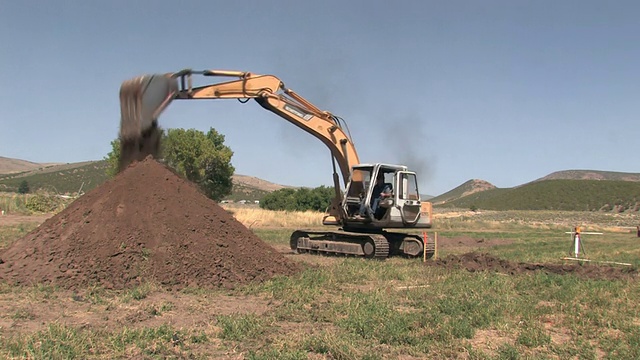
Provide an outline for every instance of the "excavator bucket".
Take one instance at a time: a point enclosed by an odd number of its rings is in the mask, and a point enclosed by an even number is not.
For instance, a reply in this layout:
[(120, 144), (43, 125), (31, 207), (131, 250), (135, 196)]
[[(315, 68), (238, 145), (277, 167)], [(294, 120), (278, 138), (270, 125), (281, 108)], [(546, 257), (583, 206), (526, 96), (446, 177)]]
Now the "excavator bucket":
[(121, 120), (120, 137), (123, 139), (134, 139), (139, 137), (144, 133), (150, 130), (153, 126), (157, 126), (157, 119), (160, 114), (169, 104), (173, 99), (177, 91), (177, 81), (169, 76), (156, 74), (140, 76), (123, 82), (120, 89)]
[(172, 101), (178, 91), (177, 80), (167, 75), (145, 75), (128, 80), (122, 83), (120, 90), (121, 119), (120, 128), (120, 149), (119, 170), (126, 168), (131, 162), (141, 160), (150, 155), (157, 157), (160, 147), (161, 132), (158, 127), (157, 119), (161, 113)]

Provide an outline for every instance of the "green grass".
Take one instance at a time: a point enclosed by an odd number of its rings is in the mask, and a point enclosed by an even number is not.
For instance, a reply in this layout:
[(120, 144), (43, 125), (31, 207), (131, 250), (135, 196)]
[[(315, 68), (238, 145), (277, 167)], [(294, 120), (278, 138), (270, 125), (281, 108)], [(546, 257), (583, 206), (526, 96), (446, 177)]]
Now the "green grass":
[(14, 241), (22, 237), (32, 230), (36, 228), (39, 224), (36, 222), (27, 222), (16, 225), (4, 226), (0, 227), (0, 251), (5, 248), (9, 246)]
[[(307, 265), (303, 271), (291, 277), (276, 277), (263, 283), (254, 283), (231, 290), (190, 289), (173, 295), (150, 283), (125, 291), (112, 291), (97, 287), (76, 290), (77, 302), (63, 302), (71, 296), (62, 290), (44, 286), (24, 287), (0, 286), (0, 304), (13, 304), (0, 319), (3, 323), (31, 324), (33, 330), (20, 331), (7, 327), (0, 327), (0, 358), (203, 358), (229, 357), (251, 359), (305, 359), (309, 357), (337, 359), (447, 358), (498, 359), (578, 358), (640, 359), (640, 318), (637, 311), (640, 289), (637, 279), (603, 280), (538, 272), (509, 275), (492, 272), (471, 272), (424, 265), (420, 260), (399, 258), (377, 261), (352, 258), (325, 257), (320, 265)], [(515, 261), (560, 263), (570, 245), (570, 236), (564, 233), (564, 223), (573, 223), (581, 215), (572, 213), (515, 213), (488, 214), (477, 223), (470, 219), (453, 221), (438, 232), (443, 236), (460, 236), (510, 239), (509, 243), (483, 249), (495, 256)], [(640, 240), (628, 232), (606, 232), (604, 236), (585, 235), (585, 245), (591, 258), (636, 262), (640, 253)], [(70, 325), (61, 320), (41, 324), (39, 307), (47, 307), (62, 303), (69, 313), (83, 311), (109, 319), (127, 310), (148, 315), (148, 324), (112, 322), (110, 327)], [(239, 299), (248, 297), (267, 300), (266, 309), (256, 312), (215, 313), (215, 298), (223, 295)], [(256, 233), (269, 244), (286, 245), (292, 229), (255, 229)], [(199, 314), (201, 308), (214, 309), (213, 314), (174, 326), (175, 319)], [(586, 214), (582, 221), (603, 220), (589, 225), (605, 228), (618, 223), (615, 217), (590, 218)], [(534, 225), (558, 216), (560, 225)], [(20, 234), (5, 230), (5, 243)], [(441, 256), (450, 254), (444, 247)]]
[(126, 354), (129, 347), (134, 346), (147, 356), (153, 355), (159, 357), (165, 354), (171, 353), (170, 348), (181, 339), (185, 337), (184, 334), (168, 325), (165, 324), (158, 327), (135, 329), (125, 328), (121, 330), (108, 334), (107, 342), (108, 350), (114, 351), (118, 354)]
[(122, 302), (126, 302), (137, 301), (144, 299), (155, 289), (158, 287), (154, 284), (148, 283), (144, 283), (134, 287), (123, 292)]
[[(366, 340), (366, 345), (357, 342), (348, 345), (336, 340), (332, 352), (344, 358), (364, 357), (363, 348), (374, 348), (373, 356), (391, 357), (405, 354), (419, 357), (448, 358), (461, 356), (459, 350), (483, 331), (504, 333), (504, 341), (493, 348), (469, 351), (477, 358), (498, 358), (503, 359), (553, 357), (599, 358), (604, 354), (614, 358), (635, 358), (640, 348), (635, 336), (639, 328), (634, 302), (640, 294), (635, 281), (585, 280), (574, 276), (539, 273), (510, 276), (492, 273), (469, 273), (463, 270), (451, 271), (422, 267), (419, 262), (402, 259), (391, 259), (385, 262), (369, 262), (356, 259), (345, 259), (328, 269), (309, 270), (293, 280), (280, 280), (263, 285), (261, 292), (273, 295), (286, 294), (278, 320), (332, 324), (333, 339), (353, 338)], [(562, 226), (541, 229), (521, 224), (516, 215), (515, 220), (491, 231), (468, 231), (462, 227), (442, 233), (451, 236), (462, 236), (512, 239), (513, 243), (488, 249), (494, 255), (515, 261), (559, 262), (570, 246), (570, 239)], [(637, 256), (640, 246), (636, 237), (628, 233), (610, 233), (600, 239), (595, 235), (584, 238), (591, 257), (619, 261)], [(282, 230), (256, 230), (262, 237), (283, 245), (286, 233)], [(329, 351), (312, 340), (327, 334), (314, 334), (302, 348), (307, 351), (318, 352)], [(614, 343), (611, 335), (603, 334), (601, 329), (624, 329), (620, 343)], [(427, 284), (411, 290), (393, 291), (397, 284)], [(586, 333), (592, 337), (586, 345), (583, 337)], [(539, 214), (537, 221), (551, 214)], [(565, 222), (573, 222), (572, 212)], [(614, 221), (597, 226), (616, 225)], [(299, 298), (288, 294), (301, 293)]]
[(222, 330), (219, 336), (220, 338), (225, 340), (240, 341), (261, 336), (264, 332), (266, 327), (265, 319), (253, 314), (239, 314), (235, 315), (222, 315), (217, 317), (218, 325)]
[(56, 323), (51, 323), (45, 329), (38, 332), (17, 338), (2, 339), (2, 347), (6, 356), (19, 358), (20, 357), (39, 359), (82, 359), (91, 349), (91, 340), (88, 334), (77, 329), (64, 326)]

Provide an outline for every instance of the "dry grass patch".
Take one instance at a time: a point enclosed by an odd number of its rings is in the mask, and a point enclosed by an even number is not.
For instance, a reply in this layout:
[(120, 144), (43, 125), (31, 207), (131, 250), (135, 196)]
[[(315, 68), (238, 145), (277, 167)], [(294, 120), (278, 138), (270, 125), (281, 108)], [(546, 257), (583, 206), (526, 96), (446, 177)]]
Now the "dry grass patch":
[(224, 205), (225, 210), (229, 211), (233, 216), (245, 226), (249, 228), (312, 228), (322, 226), (322, 219), (325, 213), (309, 211), (304, 212), (294, 211), (275, 211), (252, 207), (237, 207)]
[(477, 329), (472, 339), (466, 341), (472, 346), (474, 350), (482, 352), (492, 357), (496, 356), (499, 349), (506, 344), (514, 344), (515, 339), (501, 331), (493, 329)]

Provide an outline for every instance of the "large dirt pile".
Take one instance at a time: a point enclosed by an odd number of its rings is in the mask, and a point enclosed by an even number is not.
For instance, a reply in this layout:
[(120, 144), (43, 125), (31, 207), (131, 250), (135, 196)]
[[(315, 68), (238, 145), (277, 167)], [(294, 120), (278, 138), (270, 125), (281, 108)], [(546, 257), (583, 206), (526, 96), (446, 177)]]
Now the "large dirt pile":
[(271, 248), (223, 209), (200, 193), (195, 185), (175, 174), (163, 165), (149, 157), (141, 162), (133, 164), (115, 178), (83, 196), (0, 254), (0, 279), (13, 284), (45, 283), (72, 289), (94, 284), (114, 289), (130, 288), (146, 281), (157, 282), (170, 289), (180, 289), (188, 286), (201, 287), (231, 287), (251, 281), (262, 281), (279, 274), (288, 275), (298, 270), (298, 266)]
[(576, 263), (568, 264), (545, 264), (514, 262), (497, 258), (487, 253), (472, 252), (460, 255), (449, 255), (445, 258), (439, 259), (434, 262), (428, 262), (427, 265), (449, 268), (461, 268), (471, 272), (484, 271), (493, 271), (512, 275), (540, 271), (557, 274), (573, 274), (582, 278), (599, 279), (626, 279), (638, 277), (638, 270), (631, 267), (602, 266), (595, 264), (580, 264)]

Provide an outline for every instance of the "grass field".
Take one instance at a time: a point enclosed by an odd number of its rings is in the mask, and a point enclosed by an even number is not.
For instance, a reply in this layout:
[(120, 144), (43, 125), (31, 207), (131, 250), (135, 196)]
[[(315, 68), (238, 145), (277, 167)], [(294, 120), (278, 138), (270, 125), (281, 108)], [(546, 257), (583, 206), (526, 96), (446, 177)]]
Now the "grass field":
[[(317, 214), (273, 213), (257, 209), (231, 208), (232, 213), (271, 246), (306, 266), (304, 271), (294, 277), (281, 277), (231, 290), (192, 289), (170, 293), (151, 283), (125, 291), (109, 291), (98, 287), (69, 291), (35, 284), (24, 288), (0, 284), (0, 358), (95, 359), (128, 358), (157, 359), (172, 358), (275, 359), (640, 359), (639, 279), (605, 280), (535, 272), (511, 275), (493, 272), (473, 272), (428, 266), (416, 259), (391, 258), (385, 261), (287, 254), (289, 233), (296, 227), (316, 226), (320, 218)], [(478, 212), (438, 212), (436, 230), (442, 239), (439, 256), (481, 250), (503, 259), (526, 262), (561, 263), (571, 244), (568, 232), (573, 225), (605, 234), (584, 236), (588, 258), (632, 263), (636, 269), (640, 264), (640, 238), (636, 238), (635, 227), (640, 221), (637, 215), (567, 212)], [(28, 220), (0, 227), (0, 249), (4, 248), (38, 224)], [(479, 240), (470, 244), (446, 243), (462, 236)]]

